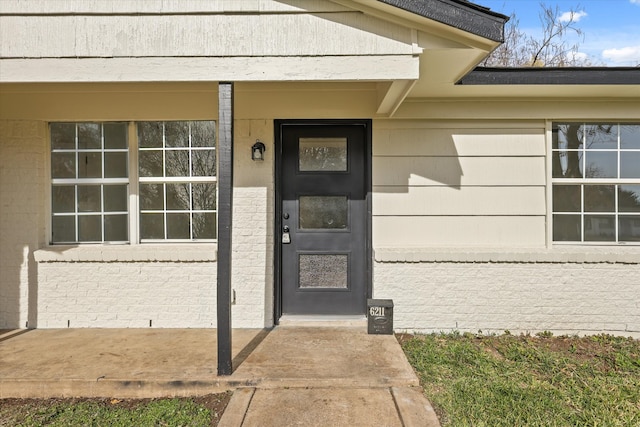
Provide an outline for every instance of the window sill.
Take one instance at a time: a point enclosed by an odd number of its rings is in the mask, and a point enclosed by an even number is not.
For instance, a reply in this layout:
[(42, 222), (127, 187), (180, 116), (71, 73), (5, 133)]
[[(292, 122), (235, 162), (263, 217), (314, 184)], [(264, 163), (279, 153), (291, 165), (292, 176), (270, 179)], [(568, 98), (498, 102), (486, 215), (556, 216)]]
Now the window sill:
[(591, 247), (564, 246), (549, 249), (523, 248), (384, 248), (375, 249), (374, 261), (382, 263), (438, 263), (442, 262), (463, 263), (567, 263), (578, 264), (601, 263), (626, 264), (640, 264), (640, 247), (613, 247), (609, 246)]
[(217, 260), (217, 244), (142, 244), (138, 245), (70, 245), (48, 246), (34, 252), (34, 257), (37, 263), (71, 262), (213, 262)]

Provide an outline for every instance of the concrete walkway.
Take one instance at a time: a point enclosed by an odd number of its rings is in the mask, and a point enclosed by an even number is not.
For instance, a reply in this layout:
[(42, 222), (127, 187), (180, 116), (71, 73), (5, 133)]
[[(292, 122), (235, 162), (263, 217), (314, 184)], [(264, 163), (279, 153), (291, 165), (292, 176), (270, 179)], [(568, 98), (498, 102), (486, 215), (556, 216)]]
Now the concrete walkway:
[(227, 377), (217, 377), (216, 331), (211, 329), (68, 329), (0, 333), (0, 397), (112, 397), (129, 398), (198, 395), (234, 389), (234, 394), (221, 421), (221, 426), (429, 426), (439, 425), (431, 407), (418, 386), (418, 381), (394, 336), (369, 335), (363, 327), (281, 327), (270, 330), (233, 330), (234, 374)]

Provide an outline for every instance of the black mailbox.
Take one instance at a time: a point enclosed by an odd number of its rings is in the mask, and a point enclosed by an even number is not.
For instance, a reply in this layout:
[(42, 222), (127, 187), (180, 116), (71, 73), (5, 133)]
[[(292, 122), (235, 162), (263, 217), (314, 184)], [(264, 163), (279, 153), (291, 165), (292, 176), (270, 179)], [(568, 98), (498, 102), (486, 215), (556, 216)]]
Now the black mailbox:
[(389, 335), (393, 334), (393, 301), (389, 299), (367, 299), (367, 306), (368, 328), (368, 334), (385, 334)]

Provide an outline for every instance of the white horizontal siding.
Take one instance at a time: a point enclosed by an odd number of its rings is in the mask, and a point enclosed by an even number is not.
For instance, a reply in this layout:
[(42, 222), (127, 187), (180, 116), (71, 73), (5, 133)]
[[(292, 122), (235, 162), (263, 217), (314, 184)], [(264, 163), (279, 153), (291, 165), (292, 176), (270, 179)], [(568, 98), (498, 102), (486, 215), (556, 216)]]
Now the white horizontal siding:
[(0, 13), (40, 14), (63, 13), (75, 14), (98, 13), (194, 13), (249, 12), (316, 12), (345, 11), (345, 7), (326, 0), (306, 0), (302, 2), (286, 2), (270, 0), (144, 0), (140, 1), (124, 0), (16, 0), (1, 0), (0, 5)]
[(545, 162), (544, 157), (503, 157), (499, 156), (475, 157), (452, 157), (426, 156), (400, 157), (376, 156), (373, 160), (373, 167), (376, 171), (373, 180), (373, 186), (403, 186), (444, 185), (455, 187), (474, 185), (518, 186), (529, 185), (545, 185)]
[(374, 251), (376, 247), (391, 248), (434, 247), (518, 247), (541, 246), (545, 245), (545, 216), (402, 216), (373, 216), (373, 237)]
[(545, 187), (464, 187), (460, 189), (444, 186), (434, 186), (432, 187), (409, 187), (407, 192), (384, 192), (374, 186), (373, 203), (373, 211), (380, 216), (394, 216), (472, 215), (476, 216), (489, 215), (545, 215)]
[(399, 155), (410, 156), (544, 156), (545, 148), (543, 136), (544, 128), (520, 128), (516, 129), (502, 128), (475, 128), (471, 129), (463, 128), (425, 128), (424, 122), (420, 128), (411, 128), (417, 124), (409, 122), (406, 128), (392, 128), (393, 124), (382, 124), (376, 127), (374, 151), (374, 156), (395, 156)]
[(1, 46), (0, 56), (5, 58), (148, 57), (293, 56), (324, 55), (366, 55), (413, 54), (410, 29), (357, 12), (322, 14), (232, 14), (156, 15), (0, 16), (0, 38), (4, 41)]
[(374, 126), (373, 149), (373, 247), (536, 247), (545, 245), (546, 227), (546, 170), (544, 122), (431, 122), (430, 121), (377, 121)]

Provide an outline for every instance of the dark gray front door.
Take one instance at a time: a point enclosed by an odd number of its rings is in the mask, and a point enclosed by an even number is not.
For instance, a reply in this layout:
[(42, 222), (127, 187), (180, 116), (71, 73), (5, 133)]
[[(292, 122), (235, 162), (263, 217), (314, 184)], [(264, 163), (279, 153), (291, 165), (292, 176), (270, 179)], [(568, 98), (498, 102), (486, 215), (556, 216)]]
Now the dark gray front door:
[(364, 314), (369, 282), (369, 228), (367, 194), (369, 122), (351, 124), (329, 123), (282, 123), (277, 124), (281, 150), (280, 208), (278, 214), (282, 217), (278, 220), (280, 253), (281, 306), (283, 314)]

